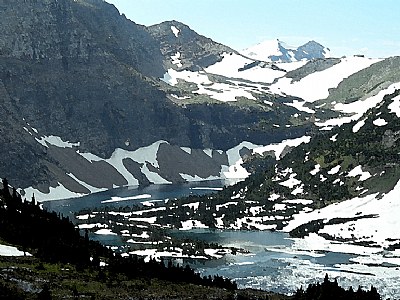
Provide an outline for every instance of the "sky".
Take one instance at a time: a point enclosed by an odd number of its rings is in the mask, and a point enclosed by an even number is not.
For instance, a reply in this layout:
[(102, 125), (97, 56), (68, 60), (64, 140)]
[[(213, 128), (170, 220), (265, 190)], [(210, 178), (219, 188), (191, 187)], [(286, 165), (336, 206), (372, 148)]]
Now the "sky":
[(122, 14), (136, 23), (148, 26), (171, 20), (179, 21), (187, 25), (198, 33), (239, 51), (266, 40), (278, 39), (292, 46), (299, 46), (311, 40), (315, 40), (326, 47), (330, 48), (332, 56), (339, 57), (345, 55), (363, 54), (369, 57), (384, 57), (400, 55), (400, 0), (287, 0), (283, 1), (275, 0), (105, 0), (116, 6)]

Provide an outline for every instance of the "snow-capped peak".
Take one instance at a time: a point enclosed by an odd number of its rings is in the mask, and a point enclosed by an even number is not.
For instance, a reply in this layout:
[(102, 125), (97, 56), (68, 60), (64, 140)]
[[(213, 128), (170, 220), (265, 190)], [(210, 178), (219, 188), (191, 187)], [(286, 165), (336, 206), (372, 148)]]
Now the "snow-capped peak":
[(270, 56), (276, 55), (274, 56), (282, 55), (282, 54), (279, 49), (280, 42), (277, 38), (273, 40), (267, 40), (250, 47), (245, 49), (241, 51), (242, 54), (248, 57), (256, 60), (267, 61), (271, 61)]
[(290, 46), (284, 42), (277, 39), (272, 40), (267, 40), (260, 43), (254, 46), (245, 49), (241, 51), (241, 54), (252, 59), (263, 61), (272, 62), (291, 62), (305, 60), (310, 60), (318, 58), (326, 58), (330, 57), (330, 51), (329, 49), (314, 41), (310, 41), (303, 45), (296, 48), (297, 47)]

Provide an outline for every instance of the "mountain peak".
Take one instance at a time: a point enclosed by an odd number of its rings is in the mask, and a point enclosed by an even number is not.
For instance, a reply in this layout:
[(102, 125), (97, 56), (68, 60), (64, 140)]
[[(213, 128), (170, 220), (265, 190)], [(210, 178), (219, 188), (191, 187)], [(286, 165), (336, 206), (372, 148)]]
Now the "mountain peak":
[(165, 58), (166, 64), (166, 68), (197, 70), (208, 66), (214, 64), (222, 59), (223, 52), (234, 52), (234, 50), (226, 46), (216, 42), (211, 39), (197, 33), (187, 25), (177, 21), (173, 20), (171, 21), (167, 21), (147, 27), (148, 32), (159, 42), (161, 51)]
[(330, 57), (329, 49), (324, 47), (319, 43), (313, 40), (310, 41), (301, 46), (297, 47), (290, 46), (284, 42), (278, 39), (264, 41), (254, 46), (244, 49), (241, 53), (246, 56), (250, 58), (263, 61), (280, 62), (288, 62), (299, 61), (304, 59), (309, 60), (320, 58), (326, 58)]

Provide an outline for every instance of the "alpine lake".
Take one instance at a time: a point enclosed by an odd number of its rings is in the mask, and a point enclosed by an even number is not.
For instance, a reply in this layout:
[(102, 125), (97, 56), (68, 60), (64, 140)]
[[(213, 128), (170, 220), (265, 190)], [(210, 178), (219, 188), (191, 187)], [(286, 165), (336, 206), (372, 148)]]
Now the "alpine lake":
[[(336, 278), (340, 285), (347, 288), (351, 286), (356, 289), (361, 284), (361, 288), (368, 289), (373, 284), (385, 298), (395, 299), (400, 298), (399, 277), (395, 274), (383, 277), (376, 273), (352, 268), (355, 259), (358, 255), (339, 252), (296, 250), (292, 247), (295, 242), (287, 233), (276, 231), (261, 231), (219, 230), (203, 228), (184, 230), (170, 229), (169, 234), (175, 238), (202, 241), (210, 244), (214, 243), (225, 247), (245, 250), (234, 253), (228, 253), (209, 259), (204, 258), (170, 257), (176, 263), (184, 265), (188, 264), (203, 276), (214, 275), (219, 275), (235, 280), (240, 288), (250, 288), (266, 290), (288, 294), (292, 294), (301, 286), (306, 287), (309, 283), (322, 282), (326, 273), (331, 278)], [(70, 218), (73, 222), (77, 222), (76, 215), (83, 210), (87, 212), (107, 206), (107, 210), (114, 211), (124, 207), (135, 205), (143, 205), (143, 202), (162, 201), (193, 195), (200, 195), (214, 192), (221, 189), (227, 182), (219, 180), (177, 184), (151, 185), (144, 187), (128, 187), (113, 189), (77, 198), (42, 202), (43, 207), (50, 211), (54, 211)], [(89, 233), (91, 238), (111, 247), (116, 248), (122, 246), (128, 242), (118, 234), (103, 234)], [(147, 249), (143, 249), (141, 253), (145, 254)], [(389, 273), (391, 268), (386, 268)]]

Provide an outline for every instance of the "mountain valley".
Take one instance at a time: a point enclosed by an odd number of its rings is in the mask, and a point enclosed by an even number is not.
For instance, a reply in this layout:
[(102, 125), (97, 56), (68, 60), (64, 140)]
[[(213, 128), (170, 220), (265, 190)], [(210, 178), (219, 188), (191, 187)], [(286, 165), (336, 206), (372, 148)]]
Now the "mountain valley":
[[(134, 200), (137, 205), (114, 207), (105, 205), (76, 212), (73, 221), (77, 227), (92, 234), (123, 236), (139, 245), (136, 250), (128, 249), (125, 255), (151, 252), (152, 257), (162, 258), (167, 249), (151, 246), (159, 241), (160, 230), (190, 231), (199, 229), (243, 231), (278, 231), (289, 235), (293, 244), (284, 249), (295, 256), (300, 253), (318, 257), (332, 252), (353, 255), (348, 264), (335, 264), (332, 273), (367, 274), (390, 282), (383, 295), (400, 298), (394, 283), (400, 276), (399, 196), (400, 192), (400, 57), (371, 58), (360, 55), (332, 57), (329, 50), (314, 40), (295, 48), (279, 40), (267, 41), (240, 51), (201, 35), (185, 24), (174, 20), (146, 27), (128, 19), (113, 6), (102, 0), (18, 0), (0, 5), (0, 86), (0, 140), (3, 156), (0, 173), (26, 199), (36, 198), (39, 202), (66, 199), (82, 201), (89, 195), (119, 189), (222, 180), (230, 183), (204, 194), (148, 200), (148, 194), (105, 200), (104, 204)], [(214, 257), (212, 250), (202, 249), (201, 256)], [(179, 260), (187, 256), (177, 250)], [(268, 247), (265, 251), (282, 251)]]

